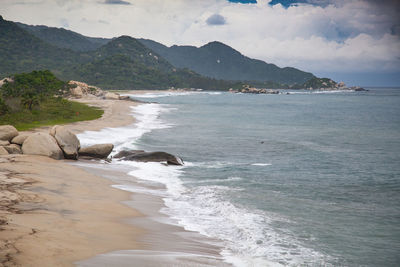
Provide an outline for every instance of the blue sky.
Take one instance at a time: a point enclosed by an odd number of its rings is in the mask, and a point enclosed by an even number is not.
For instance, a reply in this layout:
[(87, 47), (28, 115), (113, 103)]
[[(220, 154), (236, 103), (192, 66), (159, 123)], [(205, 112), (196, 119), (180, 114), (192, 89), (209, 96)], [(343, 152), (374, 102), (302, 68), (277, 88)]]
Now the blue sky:
[(291, 66), (339, 81), (343, 80), (350, 85), (366, 85), (400, 86), (400, 1), (395, 0), (273, 0), (116, 0), (1, 0), (0, 13), (5, 19), (32, 24), (41, 24), (57, 27), (63, 27), (89, 36), (112, 37), (123, 35), (152, 39), (167, 45), (191, 45), (200, 46), (215, 40), (225, 43), (247, 56), (275, 64), (281, 67)]

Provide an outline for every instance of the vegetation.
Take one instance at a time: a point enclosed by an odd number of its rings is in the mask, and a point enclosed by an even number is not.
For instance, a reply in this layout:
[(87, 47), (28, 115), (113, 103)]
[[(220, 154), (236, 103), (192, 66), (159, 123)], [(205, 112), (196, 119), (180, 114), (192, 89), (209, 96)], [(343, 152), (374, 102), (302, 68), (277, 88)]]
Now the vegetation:
[(312, 89), (329, 88), (333, 88), (337, 87), (337, 83), (334, 81), (328, 78), (320, 78), (314, 77), (316, 78), (311, 79), (304, 83), (300, 85), (295, 84), (290, 88), (297, 89)]
[(50, 71), (34, 71), (30, 73), (17, 74), (12, 77), (14, 81), (5, 83), (0, 89), (0, 125), (9, 124), (13, 125), (19, 130), (26, 130), (40, 126), (69, 123), (71, 122), (95, 119), (101, 117), (103, 113), (101, 109), (90, 107), (84, 104), (66, 100), (62, 96), (68, 89), (68, 85), (54, 76)]
[[(63, 29), (51, 28), (44, 26), (31, 26), (4, 20), (0, 17), (0, 78), (6, 77), (16, 72), (28, 72), (36, 69), (49, 69), (59, 78), (65, 80), (78, 80), (107, 89), (164, 89), (172, 87), (179, 88), (199, 88), (207, 90), (219, 90), (238, 89), (247, 84), (262, 88), (289, 88), (293, 89), (326, 87), (323, 81), (310, 73), (304, 72), (294, 68), (280, 68), (273, 64), (269, 64), (262, 61), (248, 58), (223, 43), (213, 42), (199, 48), (188, 46), (177, 46), (167, 47), (159, 43), (149, 40), (140, 40), (127, 36), (123, 36), (113, 39), (91, 38)], [(20, 99), (28, 109), (34, 109), (40, 101), (34, 98), (37, 92), (25, 92), (25, 96), (19, 95)]]
[(267, 81), (282, 84), (293, 84), (297, 83), (301, 84), (314, 77), (313, 74), (289, 67), (284, 68), (280, 68), (275, 65), (259, 60), (248, 58), (232, 48), (220, 42), (211, 42), (199, 48), (192, 46), (177, 46), (167, 47), (161, 44), (151, 40), (139, 39), (139, 41), (166, 59), (177, 68), (188, 68), (200, 74), (211, 78), (235, 81), (250, 81), (263, 82)]

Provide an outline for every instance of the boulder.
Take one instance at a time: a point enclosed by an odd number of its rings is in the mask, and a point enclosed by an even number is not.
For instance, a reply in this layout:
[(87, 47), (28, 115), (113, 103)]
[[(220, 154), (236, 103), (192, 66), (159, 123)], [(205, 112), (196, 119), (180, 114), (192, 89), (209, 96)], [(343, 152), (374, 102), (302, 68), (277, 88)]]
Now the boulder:
[(34, 133), (29, 136), (24, 142), (22, 146), (22, 150), (23, 154), (40, 155), (46, 156), (50, 157), (54, 159), (63, 159), (63, 153), (54, 137), (49, 134), (45, 133)]
[(0, 146), (6, 146), (10, 144), (10, 142), (5, 140), (0, 140)]
[(8, 152), (4, 147), (0, 146), (0, 155), (8, 155), (9, 153)]
[(83, 156), (97, 158), (107, 158), (108, 156), (112, 151), (114, 147), (114, 145), (112, 144), (96, 144), (98, 145), (93, 145), (88, 147), (82, 148), (79, 149), (79, 156)]
[(4, 147), (10, 155), (11, 154), (22, 154), (22, 151), (20, 146), (15, 144), (10, 144), (12, 145), (4, 146)]
[(182, 159), (174, 155), (164, 152), (143, 152), (141, 151), (137, 152), (133, 150), (134, 151), (123, 151), (117, 154), (114, 158), (116, 159), (118, 155), (123, 160), (127, 160), (143, 162), (167, 162), (168, 164), (175, 165), (184, 165), (184, 163)]
[(80, 143), (78, 138), (77, 138), (75, 134), (74, 134), (65, 127), (56, 125), (50, 130), (50, 135), (54, 136), (54, 137), (62, 151), (63, 151), (65, 158), (70, 159), (78, 159), (78, 151), (80, 147)]
[(116, 93), (108, 92), (105, 94), (105, 99), (114, 100), (118, 100), (120, 99), (120, 95)]
[(12, 145), (13, 144), (22, 145), (24, 141), (28, 138), (29, 134), (20, 134), (18, 135), (11, 140)]
[(16, 136), (18, 135), (18, 131), (17, 130), (14, 126), (10, 125), (3, 125), (1, 126), (0, 127), (0, 140), (10, 141), (11, 140)]

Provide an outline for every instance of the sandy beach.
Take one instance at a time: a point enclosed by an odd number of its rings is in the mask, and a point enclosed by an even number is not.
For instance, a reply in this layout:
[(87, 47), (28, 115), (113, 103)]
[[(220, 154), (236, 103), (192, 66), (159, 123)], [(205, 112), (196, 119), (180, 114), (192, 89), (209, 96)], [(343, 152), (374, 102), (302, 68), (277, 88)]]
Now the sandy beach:
[[(204, 242), (205, 238), (199, 234), (185, 231), (182, 227), (160, 222), (169, 219), (158, 212), (164, 204), (161, 198), (116, 189), (110, 186), (118, 183), (119, 179), (133, 179), (125, 173), (108, 170), (104, 163), (85, 161), (54, 160), (46, 157), (23, 155), (9, 155), (0, 157), (1, 194), (0, 194), (0, 266), (160, 266), (160, 262), (164, 266), (225, 266), (219, 254), (220, 248), (216, 240), (214, 245)], [(134, 124), (131, 107), (138, 104), (131, 101), (124, 101), (89, 99), (80, 99), (79, 101), (100, 107), (105, 111), (101, 119), (69, 124), (67, 128), (77, 134), (87, 130), (95, 131), (108, 127), (119, 127)], [(33, 131), (48, 131), (50, 127), (41, 127)]]
[[(134, 238), (143, 231), (122, 221), (140, 215), (137, 211), (124, 205), (120, 201), (129, 199), (131, 194), (111, 187), (111, 182), (103, 178), (89, 173), (78, 167), (70, 165), (68, 160), (58, 161), (46, 157), (22, 155), (9, 155), (0, 157), (0, 174), (1, 178), (0, 207), (0, 266), (73, 266), (75, 261), (113, 250), (140, 248)], [(129, 101), (97, 100), (86, 100), (79, 101), (103, 108), (105, 112), (102, 118), (94, 121), (79, 122), (68, 125), (69, 129), (76, 133), (88, 130), (97, 130), (107, 127), (116, 127), (134, 123), (130, 107), (136, 103)], [(47, 131), (50, 127), (42, 127), (36, 131)]]

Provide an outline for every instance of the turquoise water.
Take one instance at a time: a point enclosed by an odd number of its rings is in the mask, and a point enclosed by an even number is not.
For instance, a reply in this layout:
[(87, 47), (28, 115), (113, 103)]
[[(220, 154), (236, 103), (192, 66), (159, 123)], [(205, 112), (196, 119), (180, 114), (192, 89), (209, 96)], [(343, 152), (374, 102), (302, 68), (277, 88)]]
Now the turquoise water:
[(168, 128), (151, 130), (135, 141), (136, 147), (151, 151), (161, 150), (180, 155), (187, 163), (187, 167), (175, 171), (174, 178), (180, 180), (180, 190), (166, 199), (167, 208), (163, 211), (176, 219), (189, 230), (193, 230), (223, 240), (225, 245), (224, 256), (238, 265), (263, 265), (262, 259), (287, 265), (400, 266), (400, 89), (370, 88), (370, 92), (351, 92), (319, 93), (297, 92), (287, 95), (259, 95), (220, 93), (166, 94), (147, 95), (146, 99), (160, 103), (163, 110), (158, 117)]

